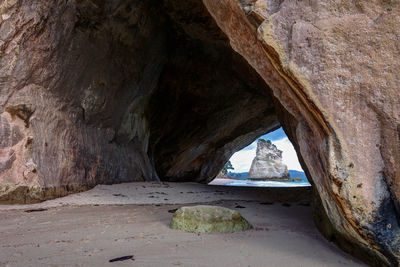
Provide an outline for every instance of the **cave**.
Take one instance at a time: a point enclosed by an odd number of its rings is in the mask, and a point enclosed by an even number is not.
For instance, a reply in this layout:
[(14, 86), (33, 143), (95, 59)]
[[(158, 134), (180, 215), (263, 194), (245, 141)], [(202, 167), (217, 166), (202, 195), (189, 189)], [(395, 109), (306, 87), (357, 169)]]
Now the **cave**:
[[(215, 177), (233, 153), (248, 145), (257, 137), (282, 127), (294, 146), (303, 169), (313, 187), (315, 222), (326, 237), (372, 264), (395, 264), (400, 258), (398, 232), (398, 166), (399, 145), (398, 126), (394, 113), (383, 108), (383, 102), (369, 100), (366, 90), (390, 91), (365, 83), (357, 95), (345, 92), (338, 97), (334, 86), (347, 79), (346, 73), (338, 72), (328, 56), (331, 52), (324, 44), (317, 30), (304, 22), (293, 22), (297, 17), (296, 4), (302, 11), (304, 3), (291, 4), (286, 1), (217, 1), (213, 0), (115, 1), (91, 0), (54, 2), (49, 0), (31, 3), (27, 0), (9, 2), (0, 12), (9, 12), (8, 20), (0, 19), (2, 32), (0, 47), (1, 62), (0, 127), (0, 202), (5, 203), (32, 203), (86, 190), (96, 185), (138, 181), (155, 181), (208, 183)], [(398, 94), (384, 102), (398, 112)], [(351, 120), (350, 114), (341, 112), (344, 106), (365, 121)], [(361, 12), (359, 7), (348, 5), (343, 12)], [(343, 10), (331, 8), (326, 13), (335, 14)], [(282, 42), (290, 30), (290, 42)], [(331, 57), (349, 56), (344, 52)], [(363, 147), (368, 142), (377, 145)], [(331, 71), (323, 70), (322, 63)]]

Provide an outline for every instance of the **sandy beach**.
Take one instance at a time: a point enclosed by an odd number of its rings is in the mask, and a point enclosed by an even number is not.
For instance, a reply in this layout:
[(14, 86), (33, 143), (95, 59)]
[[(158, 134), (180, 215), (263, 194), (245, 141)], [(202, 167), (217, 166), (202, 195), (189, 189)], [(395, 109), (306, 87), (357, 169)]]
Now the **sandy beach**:
[[(112, 185), (100, 185), (89, 191), (33, 205), (0, 205), (0, 266), (247, 266), (364, 266), (361, 262), (342, 251), (322, 237), (313, 224), (310, 203), (310, 188), (251, 188), (202, 185), (191, 183), (131, 183)], [(169, 224), (173, 210), (184, 205), (194, 205), (198, 203), (221, 206), (237, 210), (255, 227), (251, 230), (237, 233), (228, 233), (194, 234), (170, 229)], [(133, 259), (109, 263), (110, 259), (129, 255), (133, 255)]]

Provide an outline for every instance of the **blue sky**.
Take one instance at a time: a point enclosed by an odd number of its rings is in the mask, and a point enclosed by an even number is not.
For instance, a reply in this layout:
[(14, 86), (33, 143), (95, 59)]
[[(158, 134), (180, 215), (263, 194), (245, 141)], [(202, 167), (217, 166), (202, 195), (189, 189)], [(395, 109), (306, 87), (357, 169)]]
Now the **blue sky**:
[(232, 156), (230, 160), (234, 168), (233, 172), (248, 172), (250, 168), (252, 161), (254, 158), (256, 153), (257, 141), (260, 137), (266, 140), (271, 140), (277, 147), (279, 149), (283, 151), (283, 161), (288, 167), (288, 169), (293, 170), (303, 171), (298, 161), (297, 155), (291, 143), (281, 127), (275, 131), (265, 135), (258, 137), (253, 143), (248, 146), (237, 152)]
[(246, 147), (241, 150), (249, 150), (256, 149), (257, 145), (257, 140), (261, 138), (267, 140), (269, 140), (274, 141), (283, 139), (287, 137), (285, 133), (282, 128), (281, 126), (280, 128), (272, 132), (262, 136), (258, 137), (253, 143)]

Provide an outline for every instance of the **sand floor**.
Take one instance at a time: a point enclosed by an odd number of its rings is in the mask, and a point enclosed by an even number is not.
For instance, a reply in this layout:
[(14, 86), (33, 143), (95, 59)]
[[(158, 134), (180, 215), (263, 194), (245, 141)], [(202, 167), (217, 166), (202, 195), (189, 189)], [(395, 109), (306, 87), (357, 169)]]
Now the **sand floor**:
[[(362, 266), (363, 264), (351, 256), (343, 252), (322, 237), (313, 224), (310, 204), (310, 188), (244, 188), (200, 185), (191, 183), (184, 184), (164, 183), (130, 183), (110, 186), (101, 185), (89, 191), (33, 205), (8, 205), (0, 206), (0, 266), (242, 266)], [(193, 205), (198, 203), (218, 205), (238, 210), (255, 228), (246, 232), (230, 233), (195, 234), (173, 230), (168, 227), (172, 215), (170, 211), (184, 205)], [(110, 259), (133, 254), (134, 260), (109, 263)], [(44, 209), (43, 211), (25, 212), (29, 209)]]

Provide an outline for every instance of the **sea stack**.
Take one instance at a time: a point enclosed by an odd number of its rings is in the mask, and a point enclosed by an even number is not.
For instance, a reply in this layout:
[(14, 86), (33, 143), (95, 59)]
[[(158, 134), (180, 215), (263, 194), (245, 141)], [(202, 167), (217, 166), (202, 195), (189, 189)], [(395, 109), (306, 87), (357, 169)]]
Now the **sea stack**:
[(277, 148), (270, 140), (258, 139), (257, 146), (256, 155), (252, 162), (252, 164), (248, 176), (249, 179), (266, 180), (290, 180), (290, 178), (287, 166), (282, 162), (282, 151)]

